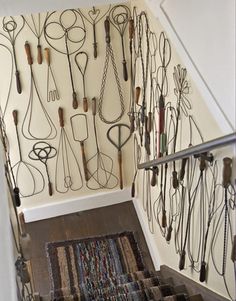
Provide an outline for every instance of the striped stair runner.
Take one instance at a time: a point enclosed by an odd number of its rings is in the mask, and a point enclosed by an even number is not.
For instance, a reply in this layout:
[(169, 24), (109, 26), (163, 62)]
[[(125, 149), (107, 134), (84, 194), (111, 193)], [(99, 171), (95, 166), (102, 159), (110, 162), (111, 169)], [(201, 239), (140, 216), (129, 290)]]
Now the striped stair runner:
[(97, 283), (94, 282), (89, 284), (89, 288), (86, 284), (82, 284), (78, 287), (70, 288), (64, 288), (58, 291), (52, 292), (49, 300), (56, 301), (145, 301), (152, 300), (183, 301), (187, 300), (187, 295), (184, 293), (180, 293), (176, 294), (173, 285), (165, 284), (160, 277), (154, 276), (150, 271), (137, 271), (137, 272), (128, 274), (120, 275), (115, 278)]

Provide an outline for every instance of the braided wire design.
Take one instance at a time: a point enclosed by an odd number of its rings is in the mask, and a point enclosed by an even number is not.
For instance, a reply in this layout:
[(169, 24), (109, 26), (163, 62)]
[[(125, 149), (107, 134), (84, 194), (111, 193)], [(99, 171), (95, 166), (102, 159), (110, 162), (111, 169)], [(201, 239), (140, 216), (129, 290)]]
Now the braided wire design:
[[(121, 119), (124, 114), (125, 110), (124, 99), (121, 86), (117, 69), (114, 56), (113, 50), (111, 45), (107, 43), (106, 50), (106, 55), (103, 73), (103, 75), (100, 93), (98, 105), (98, 111), (100, 119), (105, 123), (110, 124), (115, 123), (121, 120)], [(109, 58), (111, 58), (111, 61), (114, 73), (117, 86), (119, 95), (120, 104), (120, 108), (121, 110), (119, 115), (116, 119), (112, 120), (107, 120), (103, 114), (104, 93), (106, 84), (107, 74), (109, 63)]]

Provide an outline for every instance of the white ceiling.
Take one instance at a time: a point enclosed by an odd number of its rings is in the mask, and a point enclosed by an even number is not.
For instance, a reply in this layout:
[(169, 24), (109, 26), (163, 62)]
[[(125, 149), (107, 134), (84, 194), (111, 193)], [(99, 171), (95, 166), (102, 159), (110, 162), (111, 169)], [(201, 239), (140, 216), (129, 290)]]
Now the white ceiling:
[(113, 3), (123, 2), (124, 1), (112, 0), (107, 1), (105, 0), (37, 0), (0, 0), (0, 16), (7, 16), (11, 15), (13, 16), (23, 14), (51, 11), (64, 9), (69, 8), (73, 8), (90, 7), (104, 4)]

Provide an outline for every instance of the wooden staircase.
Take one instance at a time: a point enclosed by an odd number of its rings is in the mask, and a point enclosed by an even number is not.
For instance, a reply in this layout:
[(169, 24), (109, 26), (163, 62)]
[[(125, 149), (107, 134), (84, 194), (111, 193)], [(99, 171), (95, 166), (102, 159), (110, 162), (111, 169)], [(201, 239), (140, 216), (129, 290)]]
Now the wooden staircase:
[(120, 276), (119, 279), (113, 279), (109, 286), (107, 282), (98, 285), (92, 293), (95, 297), (87, 296), (86, 287), (80, 288), (80, 294), (77, 295), (77, 300), (74, 295), (70, 295), (70, 290), (68, 290), (68, 294), (63, 297), (54, 298), (49, 296), (42, 296), (36, 295), (35, 301), (70, 301), (74, 300), (81, 301), (144, 301), (202, 301), (204, 300), (200, 294), (197, 294), (190, 296), (185, 285), (175, 285), (173, 278), (163, 278), (161, 271), (155, 272), (141, 271), (130, 274)]
[[(100, 296), (96, 299), (87, 299), (81, 296), (81, 298), (75, 299), (68, 297), (68, 299), (54, 299), (48, 295), (46, 296), (40, 296), (37, 292), (35, 295), (35, 301), (70, 301), (74, 300), (83, 301), (83, 300), (108, 301), (141, 301), (145, 300), (160, 301), (226, 301), (229, 300), (221, 296), (172, 269), (162, 264), (160, 271), (154, 272), (146, 272), (144, 275), (142, 271), (137, 275), (130, 275), (128, 279), (123, 277), (123, 284), (120, 279), (111, 292), (105, 297)], [(109, 290), (106, 286), (105, 293)], [(118, 291), (117, 296), (113, 293)]]

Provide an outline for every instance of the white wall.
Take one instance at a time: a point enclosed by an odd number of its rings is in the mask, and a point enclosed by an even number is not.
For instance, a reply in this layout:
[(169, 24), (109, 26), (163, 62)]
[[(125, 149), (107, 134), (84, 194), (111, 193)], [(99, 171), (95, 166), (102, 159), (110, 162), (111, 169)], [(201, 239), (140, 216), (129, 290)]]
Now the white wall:
[(0, 269), (0, 282), (1, 300), (17, 301), (16, 290), (16, 278), (14, 266), (15, 262), (15, 258), (13, 248), (13, 239), (11, 230), (10, 219), (10, 212), (8, 202), (8, 193), (7, 193), (5, 177), (4, 171), (3, 152), (2, 145), (0, 142), (0, 183), (1, 199), (0, 222), (0, 235), (1, 239), (0, 250), (0, 256), (1, 260)]
[[(171, 101), (174, 107), (176, 97), (172, 92), (174, 87), (172, 74), (174, 66), (180, 62), (183, 67), (187, 67), (188, 75), (188, 80), (190, 84), (191, 90), (189, 97), (192, 107), (191, 113), (194, 117), (203, 135), (205, 141), (222, 136), (227, 127), (229, 134), (232, 130), (226, 119), (221, 115), (226, 127), (222, 127), (221, 122), (217, 122), (212, 110), (207, 105), (207, 100), (199, 89), (198, 82), (194, 81), (192, 70), (188, 68), (182, 58), (180, 49), (175, 47), (175, 44), (172, 43), (172, 36), (167, 32), (169, 38), (172, 46), (172, 60), (170, 66), (168, 66), (168, 76), (170, 88), (166, 101)], [(154, 203), (157, 199), (160, 192), (158, 187), (151, 188), (151, 201), (149, 209), (153, 209), (152, 214), (147, 215), (147, 208), (146, 187), (143, 183), (143, 172), (140, 170), (138, 180), (138, 189), (137, 202), (136, 206), (139, 208), (139, 214), (143, 219), (143, 215), (140, 211), (142, 207), (142, 212), (146, 214), (146, 221), (142, 222), (143, 229), (152, 228), (152, 221), (154, 226), (154, 233), (152, 236), (152, 241), (149, 245), (153, 254), (156, 245), (157, 255), (154, 261), (157, 268), (159, 264), (166, 264), (174, 269), (178, 270), (179, 256), (175, 251), (174, 240), (168, 245), (160, 232), (159, 227), (154, 217)], [(207, 251), (207, 257), (209, 261), (209, 272), (207, 281), (204, 285), (222, 295), (228, 297), (224, 286), (223, 279), (215, 271), (209, 256), (209, 251)], [(139, 13), (142, 9), (148, 13), (151, 30), (153, 30), (159, 35), (163, 28), (159, 21), (151, 12), (155, 12), (154, 7), (152, 11), (141, 1), (132, 1), (132, 5), (137, 6)], [(177, 151), (188, 147), (189, 139), (188, 132), (189, 126), (186, 122), (185, 117), (182, 115), (181, 121), (182, 125), (179, 139), (178, 140)], [(226, 156), (234, 157), (234, 150), (231, 146), (220, 150), (212, 151), (218, 161), (219, 167), (218, 182), (221, 183), (222, 167), (222, 158)], [(227, 265), (227, 273), (226, 277), (230, 292), (234, 297), (235, 285), (233, 265), (230, 259), (230, 241), (229, 243)], [(195, 272), (189, 267), (190, 263), (186, 258), (187, 261), (183, 273), (194, 280), (199, 281), (199, 274)], [(196, 216), (198, 216), (198, 208), (195, 213), (195, 223), (193, 229), (192, 237), (196, 237), (196, 242), (199, 234), (199, 222)], [(218, 238), (217, 250), (218, 258), (222, 259), (222, 244), (223, 234), (221, 231)], [(168, 175), (167, 196), (166, 203), (168, 208), (170, 199), (169, 196), (169, 187), (170, 175)], [(179, 162), (176, 162), (177, 166), (177, 170), (179, 170)], [(194, 145), (200, 143), (200, 141), (195, 141)], [(197, 244), (192, 248), (197, 250)], [(195, 131), (194, 138), (198, 137)], [(160, 174), (158, 180), (160, 185)], [(146, 160), (143, 157), (142, 162)], [(218, 198), (218, 202), (222, 199)], [(152, 154), (150, 159), (153, 159)], [(197, 198), (197, 203), (200, 201)], [(232, 96), (232, 90), (230, 95)]]
[[(4, 16), (26, 14), (42, 12), (49, 11), (60, 10), (69, 8), (82, 7), (90, 7), (94, 5), (102, 5), (107, 4), (107, 1), (101, 0), (88, 0), (90, 1), (82, 0), (70, 0), (66, 1), (60, 0), (54, 0), (46, 1), (48, 0), (43, 0), (39, 2), (33, 2), (29, 0), (24, 0), (20, 2), (16, 0), (1, 0), (0, 3), (0, 16)], [(110, 3), (114, 3), (121, 2), (116, 0), (112, 0), (108, 2)]]
[[(26, 25), (16, 41), (16, 55), (21, 76), (23, 93), (19, 95), (16, 91), (14, 73), (8, 108), (5, 117), (7, 132), (9, 139), (12, 164), (15, 164), (19, 159), (18, 148), (12, 115), (12, 111), (18, 109), (19, 126), (18, 126), (21, 144), (23, 160), (36, 166), (43, 174), (46, 181), (46, 185), (43, 192), (35, 196), (22, 199), (22, 209), (33, 208), (47, 204), (52, 204), (62, 200), (63, 202), (72, 199), (77, 199), (86, 195), (91, 195), (101, 191), (90, 190), (86, 187), (83, 172), (81, 155), (79, 142), (75, 142), (72, 135), (70, 123), (70, 117), (75, 114), (79, 113), (83, 113), (82, 102), (83, 93), (82, 84), (82, 78), (77, 67), (74, 62), (74, 55), (71, 56), (72, 70), (74, 78), (75, 88), (78, 96), (79, 106), (75, 111), (72, 107), (72, 94), (67, 61), (66, 56), (59, 53), (51, 49), (51, 65), (59, 88), (60, 100), (53, 102), (47, 102), (46, 97), (46, 83), (47, 65), (44, 59), (42, 66), (36, 63), (36, 50), (37, 40)], [(28, 155), (33, 145), (36, 141), (27, 140), (22, 136), (21, 129), (30, 94), (30, 70), (27, 61), (24, 46), (26, 40), (30, 43), (34, 63), (32, 67), (42, 102), (53, 121), (57, 129), (57, 138), (47, 142), (57, 148), (59, 143), (60, 129), (58, 115), (58, 106), (64, 108), (65, 127), (79, 163), (83, 179), (83, 188), (78, 191), (73, 191), (69, 190), (68, 193), (62, 194), (55, 191), (55, 170), (56, 158), (48, 161), (50, 177), (53, 184), (53, 197), (48, 196), (47, 182), (45, 168), (41, 162), (29, 160)], [(88, 65), (85, 76), (89, 109), (87, 114), (89, 135), (88, 140), (85, 141), (85, 148), (87, 159), (91, 158), (97, 151), (95, 144), (92, 119), (91, 106), (91, 100), (94, 96), (99, 99), (105, 55), (105, 44), (104, 19), (97, 24), (98, 55), (97, 59), (93, 59), (93, 49), (92, 45), (93, 41), (92, 26), (86, 22), (86, 40), (85, 44), (81, 50), (86, 51), (89, 58)], [(116, 29), (111, 26), (111, 38), (118, 71), (123, 92), (125, 105), (125, 114), (120, 122), (128, 124), (129, 84), (122, 79), (122, 68), (121, 47), (120, 38)], [(107, 113), (110, 110), (108, 119), (117, 114), (120, 109), (119, 104), (119, 98), (113, 73), (109, 64), (104, 100), (104, 108)], [(108, 155), (112, 158), (114, 166), (113, 171), (114, 175), (118, 177), (117, 149), (107, 140), (106, 133), (110, 126), (101, 121), (97, 113), (96, 124), (100, 151)], [(0, 77), (3, 84), (0, 88), (1, 107), (4, 108), (7, 94), (7, 89), (10, 79), (10, 67), (11, 59), (7, 49), (0, 48), (1, 57), (0, 58), (1, 66)], [(131, 138), (126, 145), (122, 148), (123, 154), (123, 163), (124, 187), (129, 187), (132, 179), (132, 151), (131, 146), (132, 142)], [(38, 127), (39, 133), (46, 128), (46, 123), (42, 122), (39, 103), (34, 93), (34, 110), (32, 123)], [(20, 176), (22, 185), (28, 187), (32, 184), (24, 172)], [(42, 48), (49, 47), (43, 36), (41, 40)], [(6, 44), (6, 39), (0, 36), (0, 43)], [(108, 6), (100, 7), (103, 13), (108, 10)], [(20, 17), (16, 17), (16, 21), (20, 23)], [(63, 39), (59, 46), (63, 47)], [(94, 161), (94, 170), (96, 165), (96, 158)], [(73, 162), (72, 173), (74, 170), (75, 165)], [(43, 13), (40, 20), (46, 16)], [(119, 184), (114, 188), (119, 189)], [(31, 16), (25, 16), (29, 20)]]
[(228, 1), (221, 0), (215, 1), (210, 0), (206, 1), (187, 1), (183, 0), (171, 1), (167, 0), (159, 1), (146, 0), (147, 5), (151, 7), (155, 16), (161, 22), (172, 41), (173, 45), (178, 49), (178, 53), (188, 69), (208, 107), (212, 114), (219, 123), (221, 128), (224, 133), (229, 133), (236, 129), (235, 114), (236, 110), (235, 105), (235, 1), (232, 0)]

